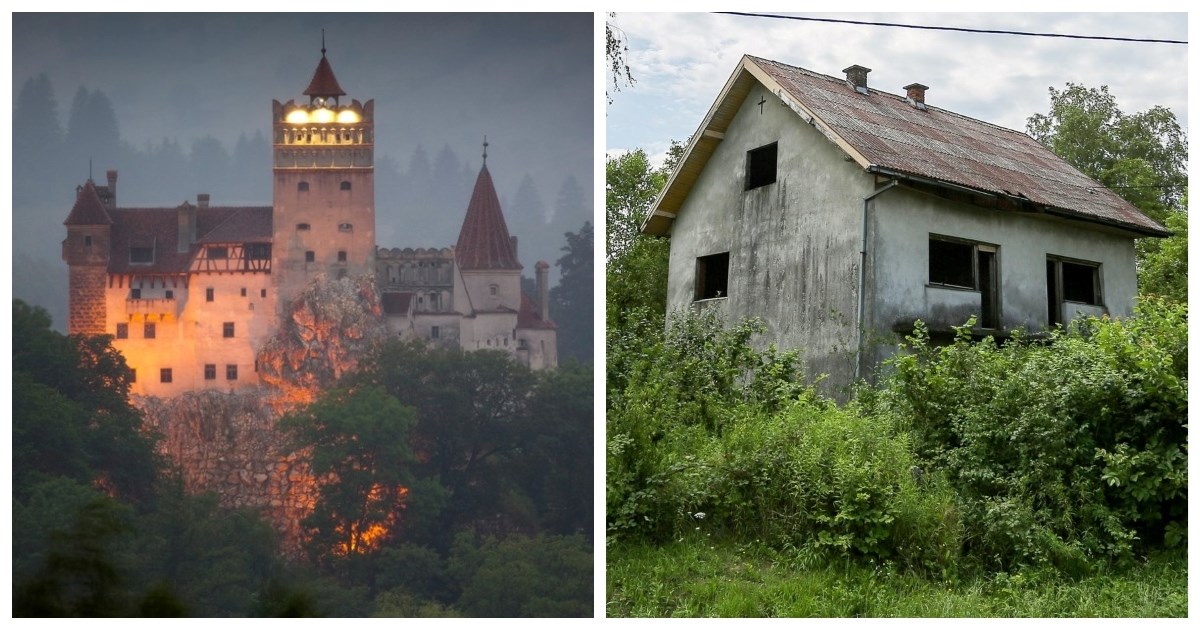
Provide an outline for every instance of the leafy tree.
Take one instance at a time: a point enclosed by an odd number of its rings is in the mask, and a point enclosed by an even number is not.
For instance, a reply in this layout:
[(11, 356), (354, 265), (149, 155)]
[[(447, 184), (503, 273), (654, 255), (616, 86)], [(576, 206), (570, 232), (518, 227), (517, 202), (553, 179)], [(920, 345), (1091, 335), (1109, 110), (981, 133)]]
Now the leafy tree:
[(591, 363), (593, 353), (593, 316), (594, 310), (593, 233), (592, 224), (588, 220), (577, 233), (566, 232), (567, 245), (562, 248), (564, 255), (554, 263), (561, 269), (561, 277), (557, 286), (550, 290), (550, 305), (552, 318), (558, 327), (558, 352), (560, 361), (572, 359), (580, 362)]
[(581, 536), (559, 537), (555, 536), (515, 537), (505, 540), (478, 537), (470, 532), (463, 532), (456, 538), (448, 569), (462, 585), (462, 594), (454, 606), (467, 616), (487, 617), (587, 617), (592, 615), (592, 545)]
[[(1182, 303), (1187, 303), (1188, 267), (1187, 263), (1188, 233), (1187, 213), (1181, 210), (1168, 212), (1164, 226), (1172, 232), (1171, 236), (1162, 240), (1153, 248), (1147, 247), (1141, 261), (1138, 277), (1139, 293), (1143, 295), (1155, 295)], [(1187, 198), (1186, 193), (1181, 205), (1187, 208)]]
[[(606, 55), (607, 69), (611, 74), (613, 91), (620, 91), (622, 84), (632, 86), (635, 82), (628, 64), (628, 50), (627, 37), (623, 31), (606, 19)], [(615, 13), (611, 12), (607, 14), (610, 21), (617, 17)], [(606, 89), (606, 96), (611, 105), (612, 99)]]
[(19, 93), (13, 112), (14, 121), (21, 121), (13, 126), (13, 185), (14, 203), (18, 204), (54, 198), (63, 182), (56, 167), (60, 165), (63, 140), (63, 131), (58, 112), (57, 103), (49, 77), (44, 73), (26, 80)]
[(414, 413), (380, 387), (365, 386), (352, 389), (335, 389), (324, 394), (312, 405), (281, 420), (280, 427), (292, 433), (297, 447), (311, 450), (312, 471), (322, 482), (314, 511), (304, 522), (311, 537), (311, 551), (316, 558), (372, 552), (379, 547), (385, 536), (394, 535), (415, 480), (411, 466), (415, 462), (408, 436), (417, 422)]

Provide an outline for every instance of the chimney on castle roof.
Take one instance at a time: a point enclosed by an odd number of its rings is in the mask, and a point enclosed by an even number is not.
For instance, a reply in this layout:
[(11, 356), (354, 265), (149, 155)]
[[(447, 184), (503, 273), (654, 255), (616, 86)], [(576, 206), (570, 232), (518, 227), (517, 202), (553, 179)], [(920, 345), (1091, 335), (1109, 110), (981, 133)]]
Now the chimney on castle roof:
[(510, 240), (514, 259), (519, 260), (518, 251), (518, 239), (516, 235), (511, 235)]
[(190, 251), (192, 245), (196, 240), (197, 224), (196, 207), (185, 201), (177, 210), (178, 227), (177, 238), (177, 253), (185, 253)]
[(210, 194), (206, 193), (198, 193), (197, 196), (197, 205), (201, 208), (209, 208)]
[(918, 109), (922, 110), (926, 110), (925, 101), (925, 92), (929, 87), (918, 83), (913, 83), (904, 87), (907, 93), (906, 95), (909, 103)]
[(857, 91), (864, 94), (869, 94), (867, 86), (867, 75), (872, 69), (857, 65), (853, 65), (842, 70), (846, 73), (846, 81)]
[(116, 199), (116, 188), (118, 176), (118, 170), (107, 170), (106, 174), (108, 185), (109, 194), (111, 206), (115, 208), (117, 204)]
[(536, 287), (538, 295), (538, 301), (539, 315), (543, 321), (549, 321), (548, 279), (549, 265), (546, 261), (538, 261), (535, 266), (536, 272)]

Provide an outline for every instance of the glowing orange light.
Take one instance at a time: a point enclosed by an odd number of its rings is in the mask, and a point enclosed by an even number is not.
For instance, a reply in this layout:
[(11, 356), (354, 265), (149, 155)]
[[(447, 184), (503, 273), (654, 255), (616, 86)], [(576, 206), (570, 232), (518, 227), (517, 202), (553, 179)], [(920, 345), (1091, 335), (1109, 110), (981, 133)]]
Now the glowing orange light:
[(287, 123), (294, 124), (303, 124), (309, 122), (309, 117), (307, 112), (301, 109), (297, 109), (287, 114), (285, 119)]
[(335, 121), (335, 114), (332, 110), (322, 107), (312, 112), (311, 118), (314, 122), (321, 123), (327, 123)]
[(357, 113), (349, 109), (345, 109), (337, 113), (337, 123), (356, 123), (361, 121)]

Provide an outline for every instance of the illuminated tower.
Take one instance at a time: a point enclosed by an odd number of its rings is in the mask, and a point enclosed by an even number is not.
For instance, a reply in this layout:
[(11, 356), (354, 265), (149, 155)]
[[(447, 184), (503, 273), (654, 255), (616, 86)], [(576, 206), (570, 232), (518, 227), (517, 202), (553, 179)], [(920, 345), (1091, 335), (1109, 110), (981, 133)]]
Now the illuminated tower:
[[(72, 334), (102, 334), (107, 332), (105, 291), (110, 248), (112, 220), (101, 198), (101, 192), (90, 178), (86, 184), (77, 190), (77, 199), (64, 224), (67, 228), (67, 237), (62, 244), (62, 258), (69, 266), (68, 332)], [(111, 190), (115, 191), (116, 171), (109, 171)], [(109, 198), (109, 189), (104, 189), (105, 198)]]
[(317, 275), (323, 273), (333, 278), (373, 273), (375, 233), (373, 162), (373, 101), (340, 103), (345, 94), (332, 71), (323, 43), (322, 56), (305, 94), (308, 104), (273, 101), (273, 145), (274, 161), (272, 278), (278, 292), (280, 310)]

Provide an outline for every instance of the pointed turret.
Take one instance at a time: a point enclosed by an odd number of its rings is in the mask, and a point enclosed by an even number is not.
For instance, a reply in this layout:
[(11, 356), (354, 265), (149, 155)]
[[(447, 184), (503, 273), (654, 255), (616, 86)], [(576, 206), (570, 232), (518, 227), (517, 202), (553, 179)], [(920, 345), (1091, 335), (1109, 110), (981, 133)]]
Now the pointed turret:
[(77, 199), (64, 224), (68, 226), (99, 225), (111, 225), (113, 221), (106, 210), (93, 181), (89, 179), (77, 192)]
[(326, 51), (324, 39), (324, 30), (322, 30), (322, 56), (320, 60), (308, 87), (302, 94), (311, 98), (340, 97), (346, 94), (340, 86), (326, 57)]
[(478, 176), (456, 246), (456, 260), (461, 269), (518, 270), (522, 268), (517, 258), (515, 246), (509, 234), (492, 179), (485, 163)]
[(106, 332), (106, 313), (105, 290), (113, 221), (102, 201), (100, 192), (90, 177), (85, 184), (77, 189), (77, 199), (64, 224), (67, 230), (67, 237), (62, 242), (62, 257), (68, 266), (68, 332), (72, 334), (102, 334)]

